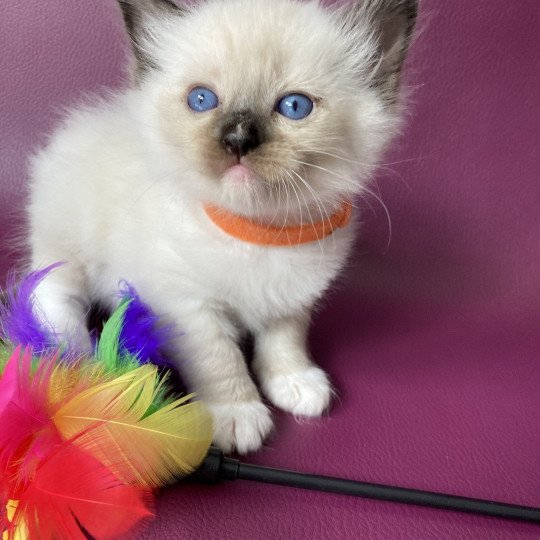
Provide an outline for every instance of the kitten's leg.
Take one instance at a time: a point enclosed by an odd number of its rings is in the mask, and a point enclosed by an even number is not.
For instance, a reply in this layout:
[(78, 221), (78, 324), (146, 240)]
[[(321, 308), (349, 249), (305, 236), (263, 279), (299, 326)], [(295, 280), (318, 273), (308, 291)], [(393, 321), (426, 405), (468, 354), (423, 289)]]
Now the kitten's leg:
[(76, 265), (67, 264), (56, 269), (43, 280), (36, 288), (34, 295), (35, 310), (37, 317), (42, 316), (52, 325), (53, 329), (58, 335), (58, 341), (68, 340), (72, 346), (79, 348), (81, 352), (90, 352), (92, 347), (89, 334), (86, 328), (86, 318), (89, 306), (85, 293), (85, 283), (83, 271)]
[(309, 318), (306, 314), (301, 316), (276, 319), (270, 322), (263, 331), (257, 332), (255, 344), (255, 355), (253, 368), (260, 382), (262, 389), (271, 402), (280, 408), (299, 416), (320, 416), (329, 406), (332, 390), (329, 380), (325, 372), (312, 362), (306, 350), (307, 333), (309, 324)]
[(177, 363), (181, 373), (189, 387), (202, 399), (214, 417), (214, 443), (228, 453), (235, 449), (241, 453), (257, 450), (273, 427), (270, 412), (262, 402), (257, 389), (251, 378), (242, 353), (235, 340), (235, 330), (223, 315), (210, 310), (193, 312), (187, 317), (185, 312), (177, 319), (183, 334), (176, 342), (181, 360)]

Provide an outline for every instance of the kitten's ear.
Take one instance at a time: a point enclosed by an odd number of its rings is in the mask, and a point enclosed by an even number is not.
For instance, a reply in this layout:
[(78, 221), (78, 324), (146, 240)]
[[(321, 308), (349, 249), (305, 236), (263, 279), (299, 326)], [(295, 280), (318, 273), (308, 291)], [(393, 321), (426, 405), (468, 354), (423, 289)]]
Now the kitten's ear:
[(396, 101), (398, 95), (400, 74), (412, 37), (418, 13), (418, 0), (357, 0), (352, 7), (348, 8), (347, 24), (352, 31), (357, 25), (365, 29), (367, 23), (369, 32), (374, 34), (378, 44), (378, 50), (375, 60), (375, 83), (380, 89), (387, 100), (392, 103)]
[(152, 40), (153, 32), (151, 28), (153, 22), (160, 19), (165, 19), (168, 17), (181, 15), (185, 12), (185, 8), (181, 8), (172, 0), (118, 0), (126, 27), (131, 38), (136, 61), (136, 74), (138, 78), (146, 71), (157, 67), (154, 60), (148, 53), (148, 45)]

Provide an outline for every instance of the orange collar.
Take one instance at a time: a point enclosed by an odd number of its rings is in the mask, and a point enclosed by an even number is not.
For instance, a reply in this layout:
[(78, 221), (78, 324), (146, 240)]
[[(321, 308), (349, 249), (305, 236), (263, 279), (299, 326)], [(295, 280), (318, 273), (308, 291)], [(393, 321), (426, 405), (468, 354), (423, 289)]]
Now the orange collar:
[(346, 226), (350, 221), (352, 210), (352, 204), (347, 201), (342, 204), (341, 208), (329, 218), (313, 223), (281, 227), (262, 224), (246, 217), (235, 214), (224, 209), (210, 204), (204, 205), (204, 210), (213, 223), (226, 233), (238, 239), (251, 243), (266, 246), (294, 246), (319, 241), (333, 234), (335, 230)]

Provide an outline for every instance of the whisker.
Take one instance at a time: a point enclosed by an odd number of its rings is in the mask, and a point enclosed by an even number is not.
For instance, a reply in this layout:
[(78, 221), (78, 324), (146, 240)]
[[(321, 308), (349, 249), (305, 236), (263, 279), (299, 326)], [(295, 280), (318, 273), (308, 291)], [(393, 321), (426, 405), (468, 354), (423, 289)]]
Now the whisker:
[[(383, 209), (386, 215), (388, 226), (388, 241), (384, 253), (386, 253), (390, 247), (391, 241), (393, 234), (393, 228), (390, 214), (387, 205), (383, 201), (379, 193), (379, 196), (374, 192), (365, 186), (360, 186), (361, 193), (364, 192), (369, 194), (379, 202)], [(336, 177), (342, 180), (347, 179), (335, 171), (319, 166), (299, 161), (297, 162), (308, 166), (312, 166)]]
[(388, 241), (385, 249), (383, 253), (385, 253), (389, 250), (393, 234), (393, 229), (392, 222), (389, 210), (387, 206), (383, 201), (382, 198), (368, 188), (362, 185), (362, 191), (366, 192), (377, 200), (381, 205), (386, 215), (388, 226)]
[[(300, 188), (296, 183), (296, 182), (290, 174), (291, 181), (293, 184), (293, 186), (296, 185), (303, 197), (308, 213), (310, 221), (315, 232), (316, 230), (315, 223), (312, 217), (311, 212), (307, 203), (305, 196)], [(321, 263), (324, 256), (324, 245), (321, 240), (322, 239), (317, 238), (318, 244), (321, 251)], [(303, 180), (301, 176), (292, 169), (290, 169), (290, 172), (294, 173), (299, 179)], [(302, 217), (301, 222), (302, 224)]]
[(341, 180), (345, 180), (348, 185), (356, 187), (358, 183), (354, 180), (352, 180), (347, 176), (345, 176), (336, 172), (321, 166), (306, 162), (298, 160), (292, 160), (297, 163), (320, 170), (329, 174)]

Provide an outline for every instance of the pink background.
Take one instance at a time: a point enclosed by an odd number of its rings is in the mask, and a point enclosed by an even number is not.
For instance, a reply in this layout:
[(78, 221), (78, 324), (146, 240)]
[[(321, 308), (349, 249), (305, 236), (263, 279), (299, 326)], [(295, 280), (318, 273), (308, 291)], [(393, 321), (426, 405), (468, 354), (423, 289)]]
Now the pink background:
[[(319, 473), (540, 506), (540, 161), (538, 157), (540, 130), (540, 2), (536, 0), (423, 0), (421, 30), (409, 60), (408, 79), (413, 87), (410, 124), (382, 167), (376, 185), (391, 214), (393, 233), (389, 249), (386, 217), (376, 200), (367, 200), (363, 229), (349, 273), (325, 303), (312, 332), (312, 350), (320, 364), (329, 371), (341, 395), (327, 419), (299, 424), (286, 415), (278, 415), (278, 433), (252, 461)], [(13, 239), (21, 232), (27, 158), (57, 122), (61, 108), (77, 102), (82, 93), (122, 85), (127, 42), (114, 0), (25, 2), (0, 0), (0, 279), (17, 259)], [(159, 500), (158, 517), (144, 538), (469, 538), (482, 539), (539, 538), (539, 526), (245, 483), (210, 488), (177, 486), (166, 489)]]

